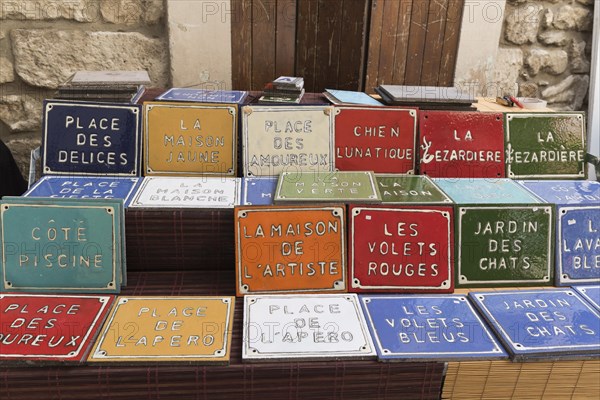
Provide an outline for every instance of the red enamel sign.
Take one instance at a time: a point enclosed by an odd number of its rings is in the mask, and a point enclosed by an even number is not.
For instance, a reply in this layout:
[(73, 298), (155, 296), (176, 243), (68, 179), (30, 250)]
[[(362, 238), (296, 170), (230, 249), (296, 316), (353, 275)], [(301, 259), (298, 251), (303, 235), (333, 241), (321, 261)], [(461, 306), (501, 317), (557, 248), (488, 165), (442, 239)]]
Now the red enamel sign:
[(415, 154), (417, 131), (417, 110), (393, 107), (335, 107), (335, 168), (342, 171), (362, 171), (366, 169), (379, 173), (413, 173), (415, 169), (416, 154)]
[(448, 293), (453, 291), (453, 207), (424, 207), (412, 206), (408, 207), (352, 206), (350, 212), (351, 218), (350, 225), (349, 268), (350, 290), (356, 292), (439, 292)]
[(0, 362), (6, 360), (61, 362), (80, 362), (86, 359), (91, 345), (99, 330), (115, 296), (54, 295), (0, 294)]
[(433, 177), (490, 178), (505, 177), (504, 135), (503, 128), (503, 118), (501, 113), (463, 112), (430, 111), (421, 111), (420, 116), (420, 173)]

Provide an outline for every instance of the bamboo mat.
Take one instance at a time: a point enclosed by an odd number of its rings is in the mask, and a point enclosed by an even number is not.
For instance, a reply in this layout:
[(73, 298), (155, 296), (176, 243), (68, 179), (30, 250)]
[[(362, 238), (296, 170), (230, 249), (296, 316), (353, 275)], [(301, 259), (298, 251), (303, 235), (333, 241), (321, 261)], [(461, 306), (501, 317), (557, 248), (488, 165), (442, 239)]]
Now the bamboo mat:
[(449, 362), (441, 399), (458, 399), (462, 400), (477, 399), (520, 399), (524, 400), (535, 399), (598, 399), (600, 395), (600, 360), (587, 360), (585, 361), (569, 361), (514, 363), (507, 361)]
[[(168, 365), (154, 364), (127, 366), (99, 366), (91, 364), (73, 367), (0, 367), (0, 396), (1, 400), (43, 399), (167, 399), (326, 399), (439, 399), (445, 367), (443, 363), (380, 363), (374, 361), (270, 362), (250, 365), (241, 361), (243, 300), (236, 299), (231, 362), (230, 366), (198, 366), (183, 364)], [(163, 295), (167, 296), (188, 295), (234, 295), (234, 268), (226, 271), (130, 272), (129, 277), (130, 285), (123, 291), (122, 295)]]

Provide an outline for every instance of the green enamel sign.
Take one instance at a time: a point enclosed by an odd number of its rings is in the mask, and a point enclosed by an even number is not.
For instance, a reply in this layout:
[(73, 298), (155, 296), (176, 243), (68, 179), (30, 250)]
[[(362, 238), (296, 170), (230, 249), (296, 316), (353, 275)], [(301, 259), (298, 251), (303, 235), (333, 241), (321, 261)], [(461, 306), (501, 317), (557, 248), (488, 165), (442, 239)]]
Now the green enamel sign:
[(546, 179), (585, 179), (585, 163), (584, 159), (586, 150), (585, 113), (506, 113), (505, 129), (506, 137), (506, 161), (507, 177), (517, 179), (531, 179), (535, 178)]
[(512, 205), (508, 204), (503, 206), (462, 206), (458, 208), (458, 261), (456, 267), (456, 287), (507, 286), (534, 285), (548, 285), (552, 282), (553, 260), (553, 205)]
[(122, 219), (122, 200), (111, 200), (18, 198), (4, 198), (0, 205), (1, 227), (2, 279), (0, 289), (6, 291), (57, 292), (118, 293), (122, 284), (125, 259), (124, 254)]
[(381, 198), (373, 172), (355, 172), (338, 171), (334, 172), (285, 172), (280, 175), (274, 201), (279, 203), (313, 201), (324, 202), (358, 202), (381, 203)]
[(376, 178), (383, 204), (449, 204), (453, 201), (435, 185), (429, 177), (422, 176), (391, 174), (376, 174)]

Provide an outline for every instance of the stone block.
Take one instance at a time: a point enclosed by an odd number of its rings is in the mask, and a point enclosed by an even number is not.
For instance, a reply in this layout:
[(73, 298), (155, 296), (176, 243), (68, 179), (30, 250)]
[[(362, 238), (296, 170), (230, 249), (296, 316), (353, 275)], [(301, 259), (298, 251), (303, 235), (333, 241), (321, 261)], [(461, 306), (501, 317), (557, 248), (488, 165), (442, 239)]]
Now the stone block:
[(167, 43), (161, 39), (150, 38), (136, 32), (95, 32), (31, 29), (16, 29), (11, 32), (12, 43), (16, 73), (28, 84), (39, 87), (56, 88), (77, 70), (148, 70), (154, 86), (165, 87), (169, 81), (169, 60)]
[(0, 19), (39, 21), (52, 21), (61, 19), (82, 22), (94, 22), (99, 20), (100, 16), (97, 1), (93, 0), (0, 0)]
[(558, 46), (562, 46), (566, 45), (569, 41), (569, 35), (565, 31), (557, 30), (551, 30), (540, 33), (538, 36), (538, 41), (546, 45)]
[(100, 12), (105, 21), (110, 23), (117, 24), (135, 25), (141, 23), (152, 25), (157, 24), (165, 13), (163, 2), (162, 0), (101, 0), (100, 5)]
[(530, 51), (525, 61), (529, 68), (531, 75), (536, 76), (542, 69), (553, 75), (559, 75), (566, 71), (568, 64), (568, 55), (564, 50), (556, 49), (552, 49), (548, 50), (535, 48)]
[(523, 53), (521, 49), (515, 48), (499, 48), (494, 66), (493, 81), (497, 88), (496, 92), (498, 96), (507, 93), (516, 94), (515, 84), (518, 80), (521, 69), (523, 66)]
[(13, 82), (14, 80), (14, 70), (13, 65), (11, 61), (5, 57), (0, 57), (0, 84), (5, 83)]
[(540, 4), (530, 3), (526, 3), (515, 8), (507, 15), (505, 23), (505, 36), (506, 40), (512, 43), (520, 45), (528, 43), (535, 43), (542, 19), (541, 13), (543, 8)]
[(577, 73), (588, 73), (590, 70), (590, 63), (586, 56), (586, 41), (578, 41), (574, 39), (571, 43), (569, 47), (569, 51), (571, 59), (571, 71)]
[(567, 30), (587, 31), (591, 30), (593, 18), (590, 8), (578, 6), (572, 6), (567, 4), (562, 6), (561, 6), (554, 16), (553, 26), (558, 29)]
[(39, 97), (35, 97), (30, 95), (10, 95), (0, 96), (0, 121), (4, 122), (12, 132), (26, 132), (38, 130), (41, 126), (42, 110), (42, 101)]
[[(547, 99), (550, 107), (555, 109), (558, 111), (571, 110), (580, 111), (584, 100), (587, 95), (589, 84), (589, 75), (570, 75), (559, 83), (548, 87), (542, 91), (542, 98)], [(561, 93), (570, 91), (571, 89), (575, 94), (575, 95), (570, 102), (556, 100), (563, 100), (560, 95)]]

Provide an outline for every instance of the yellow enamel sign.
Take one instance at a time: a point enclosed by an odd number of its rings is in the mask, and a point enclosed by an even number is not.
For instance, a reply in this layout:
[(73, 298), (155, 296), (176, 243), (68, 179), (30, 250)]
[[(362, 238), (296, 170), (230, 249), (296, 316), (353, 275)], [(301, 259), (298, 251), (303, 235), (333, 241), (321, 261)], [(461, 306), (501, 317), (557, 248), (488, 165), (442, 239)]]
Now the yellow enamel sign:
[(119, 297), (106, 321), (89, 357), (87, 362), (173, 362), (228, 363), (230, 358), (231, 339), (233, 319), (234, 297)]
[(163, 102), (145, 102), (144, 107), (144, 137), (145, 175), (174, 175), (203, 176), (207, 175), (236, 176), (237, 134), (238, 105), (228, 104), (198, 104)]

